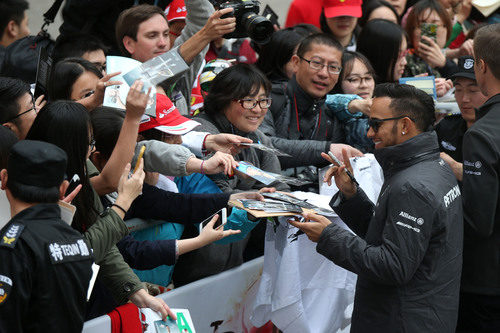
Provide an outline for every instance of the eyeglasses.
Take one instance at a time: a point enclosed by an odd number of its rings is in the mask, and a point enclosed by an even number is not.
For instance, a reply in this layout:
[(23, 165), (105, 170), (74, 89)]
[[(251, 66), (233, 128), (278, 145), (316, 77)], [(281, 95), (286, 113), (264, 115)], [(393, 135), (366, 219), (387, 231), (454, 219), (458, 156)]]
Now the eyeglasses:
[(31, 111), (35, 111), (37, 113), (36, 107), (34, 105), (33, 107), (25, 111), (24, 111), (6, 121), (9, 122), (20, 117), (25, 114)]
[(260, 108), (265, 109), (269, 108), (271, 104), (272, 100), (271, 98), (263, 98), (258, 100), (254, 99), (240, 99), (236, 100), (241, 104), (241, 106), (246, 109), (251, 109), (255, 108), (258, 103), (260, 107)]
[(314, 60), (308, 60), (300, 56), (298, 57), (308, 63), (310, 68), (316, 71), (320, 71), (321, 70), (326, 66), (329, 74), (335, 75), (339, 74), (342, 68), (343, 67), (325, 64), (322, 63)]
[(410, 120), (414, 121), (413, 119), (407, 116), (398, 116), (400, 117), (383, 118), (385, 119), (370, 118), (368, 119), (368, 123), (369, 127), (371, 127), (376, 134), (383, 122), (389, 121), (392, 120), (397, 120), (405, 118), (409, 118)]
[(369, 76), (363, 77), (354, 76), (352, 77), (346, 78), (346, 82), (347, 81), (351, 84), (358, 86), (362, 84), (363, 81), (367, 84), (373, 81), (374, 80), (373, 76)]

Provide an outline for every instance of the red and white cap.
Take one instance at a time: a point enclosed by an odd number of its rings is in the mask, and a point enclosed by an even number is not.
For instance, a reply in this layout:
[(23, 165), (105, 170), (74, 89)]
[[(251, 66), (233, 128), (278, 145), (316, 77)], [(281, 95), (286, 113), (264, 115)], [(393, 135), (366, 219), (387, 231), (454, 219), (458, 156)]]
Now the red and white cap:
[(323, 4), (325, 16), (328, 18), (343, 16), (362, 17), (362, 0), (324, 0), (324, 4)]
[(141, 123), (139, 127), (139, 133), (153, 128), (172, 135), (182, 135), (189, 132), (194, 128), (200, 125), (200, 123), (182, 116), (179, 111), (168, 97), (162, 94), (156, 94), (156, 118), (151, 117), (148, 121)]
[(173, 0), (170, 4), (170, 5), (166, 7), (165, 12), (167, 19), (169, 23), (176, 20), (185, 20), (186, 18), (187, 12), (184, 0)]

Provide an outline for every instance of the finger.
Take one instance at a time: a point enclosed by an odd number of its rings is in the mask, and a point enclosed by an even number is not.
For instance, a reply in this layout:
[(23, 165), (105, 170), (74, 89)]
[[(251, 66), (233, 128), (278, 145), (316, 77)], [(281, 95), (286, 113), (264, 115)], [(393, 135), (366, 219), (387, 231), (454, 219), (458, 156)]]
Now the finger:
[(222, 236), (222, 238), (223, 238), (233, 235), (241, 233), (241, 230), (235, 230), (230, 229), (223, 231)]
[(335, 172), (334, 173), (334, 168), (338, 168), (336, 167), (332, 167), (327, 170), (324, 177), (323, 182), (327, 182), (330, 187), (331, 185), (331, 181), (333, 176)]
[(100, 79), (102, 80), (100, 81), (105, 82), (109, 80), (113, 77), (118, 75), (121, 74), (121, 71), (116, 72), (107, 74)]
[(166, 311), (168, 315), (171, 319), (175, 321), (177, 320), (177, 316), (176, 315), (164, 301), (162, 299), (163, 305), (163, 307)]
[(345, 165), (350, 172), (352, 172), (352, 167), (350, 161), (350, 159), (347, 152), (347, 149), (342, 148), (342, 153), (344, 161), (343, 161)]
[(109, 81), (105, 83), (106, 88), (107, 87), (115, 85), (120, 85), (124, 83), (121, 81)]
[(233, 8), (224, 8), (224, 9), (216, 11), (212, 16), (213, 19), (218, 19), (222, 16), (229, 13), (233, 12)]
[(321, 157), (328, 161), (329, 162), (333, 164), (334, 162), (332, 158), (327, 154), (323, 152), (321, 153)]
[(142, 158), (141, 157), (136, 168), (134, 171), (134, 176), (136, 173), (139, 174), (142, 172), (143, 172), (144, 163), (144, 159)]
[(131, 166), (130, 162), (129, 164), (128, 162), (124, 169), (122, 175), (123, 178), (124, 176), (126, 180), (127, 179), (130, 172)]
[(81, 189), (82, 188), (82, 184), (79, 184), (69, 195), (65, 197), (62, 201), (67, 203), (71, 203), (73, 199), (74, 199)]
[(206, 227), (210, 227), (208, 228), (213, 229), (213, 227), (219, 216), (218, 214), (215, 214), (209, 222), (207, 223)]

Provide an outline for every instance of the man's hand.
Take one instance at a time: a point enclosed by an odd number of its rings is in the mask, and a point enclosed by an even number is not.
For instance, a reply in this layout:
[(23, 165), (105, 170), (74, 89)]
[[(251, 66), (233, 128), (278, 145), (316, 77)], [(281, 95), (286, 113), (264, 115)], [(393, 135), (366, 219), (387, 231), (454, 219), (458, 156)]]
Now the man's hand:
[(47, 102), (44, 98), (45, 98), (45, 95), (40, 95), (35, 101), (34, 106), (36, 110), (37, 113), (45, 106)]
[(229, 201), (234, 200), (256, 200), (263, 201), (264, 199), (264, 197), (258, 192), (242, 192), (238, 193), (230, 194)]
[(221, 134), (210, 134), (206, 137), (205, 144), (205, 148), (210, 151), (214, 152), (219, 151), (233, 155), (238, 154), (242, 148), (246, 148), (246, 146), (239, 145), (239, 143), (250, 143), (254, 142), (251, 139), (232, 134), (219, 133)]
[(463, 177), (463, 163), (458, 162), (452, 158), (452, 157), (447, 154), (441, 151), (440, 156), (451, 168), (454, 174), (458, 181), (462, 181)]
[[(303, 213), (304, 218), (306, 218), (306, 222), (301, 222), (293, 220), (288, 220), (289, 223), (295, 227), (296, 227), (304, 232), (310, 240), (317, 243), (323, 231), (328, 225), (332, 223), (330, 220), (323, 216), (312, 213)], [(308, 222), (313, 221), (315, 222)]]
[(452, 87), (453, 89), (453, 83), (451, 80), (443, 78), (435, 78), (436, 92), (437, 97), (441, 97), (445, 95)]
[(91, 96), (85, 98), (78, 101), (77, 102), (85, 106), (87, 110), (91, 111), (102, 104), (104, 99), (104, 95), (106, 87), (114, 85), (119, 85), (123, 83), (120, 81), (111, 81), (111, 78), (121, 73), (122, 72), (114, 72), (116, 73), (111, 73), (104, 76), (98, 82), (94, 94), (90, 95)]
[(368, 116), (370, 115), (370, 110), (372, 103), (372, 99), (370, 98), (366, 98), (368, 99), (355, 99), (350, 102), (349, 101), (348, 108), (349, 112), (353, 114), (360, 112)]
[(353, 171), (349, 158), (347, 154), (347, 150), (343, 149), (342, 152), (344, 165), (339, 167), (334, 164), (334, 162), (328, 154), (322, 153), (322, 157), (334, 165), (329, 169), (327, 171), (324, 177), (323, 181), (328, 183), (330, 186), (332, 177), (334, 177), (336, 185), (343, 194), (346, 199), (348, 199), (354, 195), (357, 190), (356, 186), (351, 180), (345, 171), (346, 166), (352, 175)]
[[(363, 153), (357, 149), (351, 146), (350, 145), (337, 143), (338, 144), (331, 144), (330, 146), (330, 150), (337, 158), (345, 163), (343, 151), (345, 150), (348, 158), (354, 157), (363, 156)], [(330, 161), (330, 158), (326, 160)]]
[(149, 308), (154, 311), (159, 312), (161, 315), (163, 320), (166, 320), (168, 315), (171, 319), (176, 320), (177, 318), (175, 314), (161, 298), (154, 297), (148, 294), (145, 289), (141, 289), (136, 292), (129, 297), (130, 301), (140, 308)]
[(126, 115), (135, 118), (141, 118), (145, 111), (149, 98), (151, 90), (151, 86), (146, 93), (142, 92), (144, 84), (141, 80), (136, 80), (131, 86), (126, 99)]
[(236, 20), (234, 17), (230, 17), (222, 19), (221, 18), (223, 15), (231, 13), (234, 10), (231, 8), (226, 8), (215, 12), (210, 16), (205, 25), (200, 31), (200, 32), (207, 40), (211, 41), (221, 37), (226, 34), (230, 33), (234, 31), (236, 26)]

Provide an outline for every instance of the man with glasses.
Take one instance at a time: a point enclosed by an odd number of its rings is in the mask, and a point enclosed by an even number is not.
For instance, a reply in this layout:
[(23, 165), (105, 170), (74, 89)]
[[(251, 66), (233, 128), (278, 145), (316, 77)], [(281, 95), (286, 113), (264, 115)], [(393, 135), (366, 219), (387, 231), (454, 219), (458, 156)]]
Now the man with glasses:
[(321, 153), (331, 151), (340, 156), (340, 148), (347, 148), (357, 154), (361, 153), (350, 146), (333, 144), (345, 141), (345, 134), (339, 121), (327, 109), (325, 105), (325, 97), (333, 88), (337, 82), (341, 68), (342, 46), (330, 35), (318, 33), (305, 38), (298, 47), (297, 53), (291, 59), (296, 75), (285, 84), (274, 85), (271, 93), (272, 103), (263, 123), (259, 129), (270, 137), (274, 146), (293, 157), (279, 157), (283, 169), (310, 165), (317, 166), (325, 166), (325, 162), (321, 157)]
[(21, 80), (12, 78), (0, 77), (0, 124), (12, 130), (17, 137), (21, 140), (25, 138), (37, 114), (33, 98), (28, 84)]
[(305, 232), (312, 241), (318, 242), (317, 251), (338, 265), (358, 274), (352, 319), (351, 332), (455, 332), (457, 318), (462, 258), (463, 234), (461, 193), (452, 170), (440, 157), (436, 133), (432, 129), (434, 118), (434, 103), (431, 97), (422, 91), (408, 85), (386, 83), (375, 87), (373, 103), (370, 112), (370, 128), (367, 135), (375, 142), (375, 156), (383, 170), (385, 180), (376, 204), (370, 201), (363, 190), (356, 185), (345, 172), (346, 167), (352, 170), (348, 158), (344, 157), (347, 166), (329, 168), (326, 177), (329, 183), (333, 175), (339, 191), (332, 199), (330, 205), (355, 234), (321, 216), (314, 214), (304, 214), (309, 223), (289, 222)]

